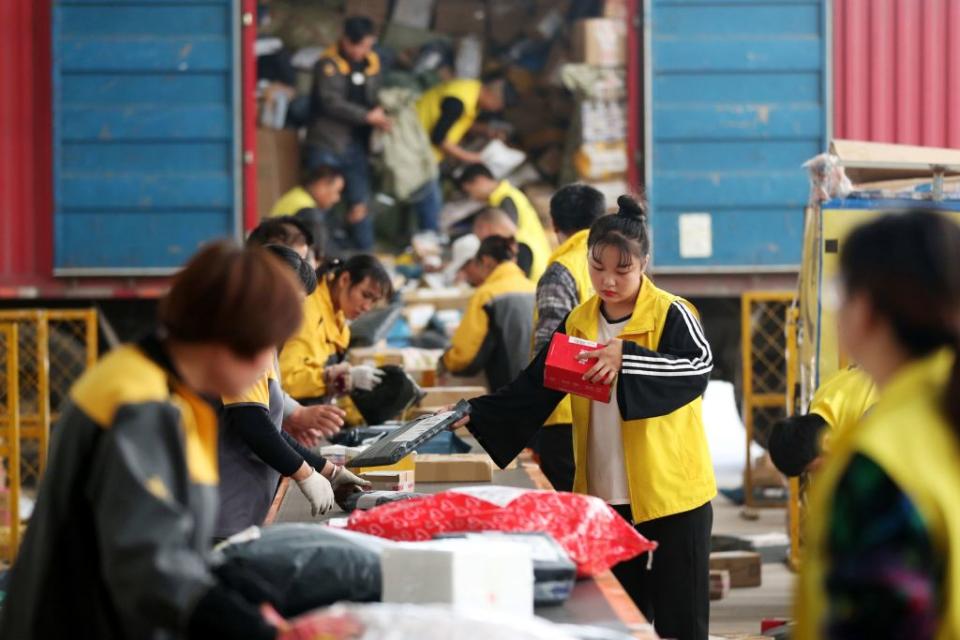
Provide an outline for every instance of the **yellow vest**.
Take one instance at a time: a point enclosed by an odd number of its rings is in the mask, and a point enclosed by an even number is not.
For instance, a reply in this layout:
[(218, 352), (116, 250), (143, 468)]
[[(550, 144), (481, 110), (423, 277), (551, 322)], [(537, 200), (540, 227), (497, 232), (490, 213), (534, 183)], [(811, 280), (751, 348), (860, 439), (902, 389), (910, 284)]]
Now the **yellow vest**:
[(830, 429), (825, 433), (823, 451), (829, 451), (830, 441), (846, 430), (855, 427), (865, 414), (877, 401), (876, 386), (868, 375), (857, 367), (848, 367), (830, 376), (816, 391), (810, 405), (808, 413), (819, 415), (826, 421)]
[[(455, 144), (460, 142), (474, 123), (478, 114), (478, 103), (482, 85), (481, 81), (469, 79), (456, 79), (441, 84), (429, 90), (422, 95), (417, 104), (417, 112), (420, 121), (429, 138), (441, 115), (441, 104), (444, 98), (450, 97), (458, 99), (464, 103), (464, 112), (447, 133), (445, 141)], [(434, 145), (433, 150), (436, 161), (443, 161), (444, 154), (438, 146)]]
[(516, 207), (518, 216), (517, 225), (517, 242), (526, 244), (530, 247), (533, 257), (530, 275), (530, 279), (535, 282), (539, 280), (546, 268), (551, 252), (550, 245), (537, 212), (524, 193), (504, 179), (491, 194), (488, 200), (489, 204), (494, 207), (499, 207), (506, 198), (511, 198)]
[[(558, 263), (565, 267), (572, 276), (576, 284), (580, 304), (586, 302), (594, 293), (592, 282), (590, 278), (587, 251), (587, 240), (589, 233), (589, 228), (578, 232), (569, 238), (554, 251), (547, 262), (547, 268), (554, 263)], [(550, 426), (573, 423), (569, 396), (563, 399), (547, 420), (544, 426)], [(534, 327), (538, 322), (538, 309), (534, 311)]]
[(807, 545), (800, 578), (796, 617), (799, 624), (795, 639), (812, 640), (823, 636), (821, 627), (827, 607), (824, 585), (830, 562), (825, 547), (835, 489), (854, 454), (863, 454), (879, 465), (913, 502), (923, 520), (937, 555), (946, 562), (943, 614), (936, 638), (946, 640), (960, 637), (960, 493), (960, 444), (944, 413), (942, 399), (954, 360), (953, 351), (946, 349), (904, 368), (880, 394), (879, 401), (859, 425), (838, 435), (825, 465), (814, 479), (807, 523)]
[[(85, 415), (102, 429), (114, 428), (118, 410), (127, 408), (125, 420), (138, 422), (145, 428), (152, 428), (157, 419), (155, 404), (164, 403), (178, 410), (183, 439), (183, 453), (190, 482), (215, 486), (219, 484), (218, 445), (218, 417), (209, 403), (172, 376), (135, 345), (123, 345), (113, 350), (82, 375), (69, 391), (70, 398)], [(145, 487), (156, 495), (171, 491), (156, 474), (145, 481)], [(77, 419), (67, 414), (63, 428), (69, 428), (71, 420)], [(145, 411), (138, 406), (149, 406)]]
[(451, 346), (444, 354), (442, 360), (447, 370), (455, 373), (468, 367), (475, 359), (489, 331), (489, 317), (484, 307), (492, 300), (506, 294), (519, 293), (533, 294), (535, 290), (535, 286), (514, 262), (504, 262), (495, 268), (484, 283), (474, 292), (469, 301), (462, 320), (451, 339)]
[(302, 209), (307, 208), (315, 208), (317, 205), (315, 199), (301, 186), (297, 186), (284, 194), (274, 205), (270, 212), (270, 217), (293, 215)]
[(316, 398), (325, 395), (326, 391), (322, 373), (332, 357), (344, 354), (350, 342), (350, 331), (343, 312), (335, 312), (327, 277), (322, 279), (315, 292), (308, 297), (304, 305), (304, 320), (297, 334), (285, 343), (279, 357), (281, 377), (284, 389), (294, 398)]
[[(622, 444), (631, 505), (634, 521), (639, 523), (692, 510), (704, 505), (716, 496), (716, 484), (702, 418), (702, 399), (698, 398), (666, 416), (624, 422), (622, 426)], [(695, 312), (691, 304), (658, 288), (644, 276), (633, 314), (618, 337), (652, 350), (658, 349), (666, 317), (672, 304), (679, 300)], [(587, 455), (590, 425), (591, 399), (571, 395), (575, 465), (574, 492), (587, 494), (588, 462)], [(572, 311), (566, 322), (566, 333), (571, 336), (596, 341), (601, 300), (595, 295)]]

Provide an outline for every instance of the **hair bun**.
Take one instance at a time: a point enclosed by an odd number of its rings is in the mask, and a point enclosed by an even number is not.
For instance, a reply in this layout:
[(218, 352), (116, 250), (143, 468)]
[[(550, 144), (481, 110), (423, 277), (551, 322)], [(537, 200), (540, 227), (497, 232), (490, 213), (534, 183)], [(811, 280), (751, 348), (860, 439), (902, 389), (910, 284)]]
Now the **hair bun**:
[(631, 219), (635, 219), (646, 223), (647, 212), (645, 203), (629, 195), (622, 195), (618, 197), (617, 203), (619, 210), (617, 215), (623, 216)]

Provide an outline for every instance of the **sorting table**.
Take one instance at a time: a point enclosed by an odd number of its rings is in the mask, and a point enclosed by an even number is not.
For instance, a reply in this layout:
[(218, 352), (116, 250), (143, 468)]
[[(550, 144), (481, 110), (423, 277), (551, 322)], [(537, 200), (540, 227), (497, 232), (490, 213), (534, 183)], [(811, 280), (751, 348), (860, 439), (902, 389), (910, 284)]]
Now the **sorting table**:
[[(578, 580), (572, 595), (563, 606), (536, 607), (537, 615), (553, 622), (563, 624), (589, 625), (632, 634), (637, 638), (657, 638), (643, 616), (612, 574), (608, 572), (592, 579)], [(268, 521), (279, 522), (317, 522), (310, 514), (309, 504), (299, 491), (287, 491), (284, 483), (279, 491)], [(521, 463), (519, 468), (494, 472), (493, 484), (532, 489), (548, 487), (536, 466), (529, 463)], [(416, 489), (418, 493), (435, 493), (461, 486), (488, 485), (492, 483), (417, 483)], [(341, 517), (347, 515), (336, 508), (325, 519)]]

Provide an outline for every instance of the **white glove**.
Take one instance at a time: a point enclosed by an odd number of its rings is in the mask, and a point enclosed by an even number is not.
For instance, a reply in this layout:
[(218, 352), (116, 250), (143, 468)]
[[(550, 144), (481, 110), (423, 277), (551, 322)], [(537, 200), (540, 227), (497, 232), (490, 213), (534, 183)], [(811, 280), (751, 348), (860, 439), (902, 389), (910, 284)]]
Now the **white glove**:
[(324, 476), (314, 470), (307, 478), (297, 481), (298, 487), (311, 504), (311, 513), (314, 517), (324, 514), (334, 507), (335, 502), (333, 490), (331, 483)]
[(352, 486), (360, 490), (367, 490), (372, 486), (369, 481), (362, 479), (351, 472), (343, 466), (336, 466), (333, 472), (331, 482), (334, 491), (338, 491), (346, 487)]
[(350, 367), (350, 380), (352, 389), (370, 391), (379, 385), (384, 375), (382, 370), (373, 367), (362, 365)]

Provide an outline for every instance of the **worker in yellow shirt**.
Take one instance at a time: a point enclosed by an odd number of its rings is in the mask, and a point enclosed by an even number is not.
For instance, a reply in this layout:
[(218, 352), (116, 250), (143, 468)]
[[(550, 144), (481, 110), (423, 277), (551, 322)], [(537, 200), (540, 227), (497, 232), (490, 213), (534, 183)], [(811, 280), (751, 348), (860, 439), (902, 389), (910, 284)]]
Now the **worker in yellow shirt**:
[(779, 471), (789, 477), (795, 477), (819, 464), (823, 453), (829, 451), (829, 440), (855, 426), (876, 402), (877, 398), (876, 386), (871, 378), (858, 367), (849, 367), (830, 376), (816, 391), (807, 414), (789, 417), (774, 425), (770, 435), (768, 448), (773, 462)]
[(343, 175), (337, 167), (330, 165), (322, 165), (305, 172), (302, 183), (284, 194), (274, 205), (270, 212), (270, 217), (292, 216), (304, 224), (313, 236), (315, 256), (319, 260), (327, 254), (328, 224), (327, 216), (329, 210), (339, 202), (345, 185)]
[[(504, 78), (492, 78), (485, 81), (458, 78), (440, 84), (424, 93), (416, 105), (418, 117), (431, 142), (435, 159), (438, 164), (447, 159), (466, 164), (482, 162), (481, 154), (464, 149), (461, 142), (476, 121), (481, 112), (499, 112), (515, 100), (515, 92)], [(420, 230), (438, 230), (440, 209), (444, 206), (439, 177), (426, 183), (411, 199), (418, 216)]]
[(360, 254), (343, 262), (335, 260), (324, 265), (318, 272), (319, 283), (315, 292), (308, 297), (304, 305), (304, 321), (297, 334), (283, 345), (279, 360), (284, 389), (296, 400), (317, 403), (354, 389), (371, 390), (379, 383), (380, 370), (364, 366), (353, 366), (343, 363), (350, 340), (350, 329), (347, 322), (354, 320), (373, 308), (382, 299), (392, 295), (392, 283), (388, 274), (380, 262), (373, 256)]
[(275, 347), (295, 331), (302, 316), (302, 292), (291, 271), (262, 248), (241, 249), (226, 243), (207, 244), (179, 273), (158, 306), (159, 329), (137, 343), (119, 346), (84, 373), (71, 389), (52, 434), (51, 456), (19, 554), (8, 578), (0, 626), (0, 638), (216, 638), (226, 640), (293, 640), (320, 634), (299, 621), (275, 624), (262, 605), (277, 597), (259, 588), (255, 576), (227, 576), (216, 564), (210, 548), (225, 471), (218, 466), (219, 422), (211, 398), (242, 393), (257, 382), (275, 357)]
[(837, 332), (841, 348), (877, 383), (879, 400), (855, 428), (838, 432), (812, 482), (796, 608), (797, 626), (790, 635), (799, 640), (850, 638), (960, 639), (960, 381), (960, 227), (947, 216), (927, 209), (882, 215), (849, 233), (840, 250), (837, 307)]
[(516, 238), (518, 243), (526, 245), (532, 253), (532, 262), (528, 275), (534, 282), (538, 281), (546, 268), (551, 252), (551, 247), (538, 214), (526, 195), (507, 180), (496, 180), (489, 168), (482, 164), (473, 164), (466, 167), (460, 177), (460, 187), (472, 200), (485, 203), (506, 213), (517, 227)]
[(461, 322), (451, 340), (451, 345), (442, 358), (442, 368), (454, 374), (472, 375), (484, 370), (490, 390), (494, 390), (510, 382), (527, 364), (531, 337), (535, 286), (522, 272), (516, 263), (516, 246), (514, 240), (498, 236), (491, 236), (482, 241), (474, 260), (474, 266), (482, 283), (471, 297)]

